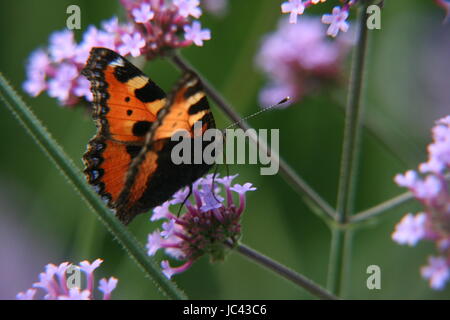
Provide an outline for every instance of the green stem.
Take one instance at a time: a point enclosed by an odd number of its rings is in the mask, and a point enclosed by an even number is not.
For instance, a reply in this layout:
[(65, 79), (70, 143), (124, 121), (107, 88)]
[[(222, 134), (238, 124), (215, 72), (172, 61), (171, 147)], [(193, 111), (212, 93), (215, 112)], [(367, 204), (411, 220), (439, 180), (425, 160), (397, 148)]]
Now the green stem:
[[(360, 212), (350, 217), (349, 222), (354, 225), (364, 222), (368, 222), (374, 220), (374, 218), (378, 218), (379, 216), (388, 212), (392, 209), (398, 206), (403, 204), (408, 201), (414, 199), (414, 195), (410, 192), (405, 192), (395, 197), (373, 207)], [(450, 174), (445, 174), (445, 180), (450, 182)]]
[[(337, 201), (337, 223), (342, 225), (346, 224), (353, 211), (354, 196), (357, 173), (358, 169), (359, 151), (359, 145), (361, 133), (362, 106), (361, 102), (361, 98), (363, 86), (365, 61), (367, 48), (368, 32), (366, 25), (367, 15), (366, 11), (368, 3), (366, 0), (359, 9), (358, 20), (358, 36), (352, 62), (352, 68), (349, 86), (343, 142), (343, 147)], [(340, 294), (344, 274), (343, 269), (348, 263), (345, 258), (351, 255), (345, 252), (345, 248), (351, 248), (351, 245), (342, 245), (346, 236), (346, 229), (333, 230), (329, 264), (328, 283), (328, 287), (336, 294)]]
[(357, 42), (353, 58), (352, 69), (350, 80), (343, 141), (343, 146), (337, 202), (337, 212), (338, 222), (343, 223), (347, 221), (348, 216), (352, 213), (356, 178), (358, 169), (359, 151), (359, 145), (361, 133), (361, 120), (362, 110), (361, 97), (363, 82), (365, 61), (367, 45), (367, 36), (368, 30), (366, 26), (366, 6), (360, 7), (359, 22), (359, 30)]
[(278, 275), (299, 286), (303, 288), (307, 291), (312, 295), (325, 300), (334, 300), (338, 299), (338, 298), (323, 288), (304, 276), (299, 274), (283, 265), (262, 254), (247, 246), (243, 244), (239, 244), (235, 250), (253, 262), (257, 263), (258, 265), (263, 266), (272, 271)]
[(339, 280), (337, 280), (341, 278), (341, 267), (343, 263), (344, 241), (345, 235), (345, 231), (338, 227), (332, 228), (332, 234), (331, 245), (330, 249), (328, 270), (327, 283), (327, 289), (336, 294), (340, 293), (339, 292)]
[(153, 280), (162, 293), (173, 299), (185, 299), (186, 295), (172, 282), (163, 275), (155, 261), (147, 255), (145, 249), (117, 218), (105, 206), (98, 196), (86, 182), (79, 170), (51, 136), (29, 108), (9, 84), (0, 72), (0, 97), (4, 103), (47, 155), (51, 158), (60, 170), (73, 185), (109, 231), (117, 240), (148, 277)]
[(358, 223), (365, 222), (379, 216), (384, 213), (386, 213), (390, 210), (414, 198), (411, 192), (406, 192), (391, 199), (384, 202), (373, 207), (360, 212), (350, 217), (349, 222), (353, 224), (354, 223)]
[[(263, 141), (256, 136), (250, 135), (252, 142), (256, 144), (261, 151), (271, 155), (271, 160), (278, 163), (280, 172), (283, 177), (302, 198), (312, 211), (328, 222), (336, 217), (335, 210), (310, 186), (277, 154)], [(170, 61), (181, 70), (184, 71), (192, 70), (199, 74), (207, 94), (227, 116), (229, 118), (245, 131), (251, 128), (242, 118), (217, 90), (188, 63), (183, 57), (175, 52), (173, 52), (168, 56)]]

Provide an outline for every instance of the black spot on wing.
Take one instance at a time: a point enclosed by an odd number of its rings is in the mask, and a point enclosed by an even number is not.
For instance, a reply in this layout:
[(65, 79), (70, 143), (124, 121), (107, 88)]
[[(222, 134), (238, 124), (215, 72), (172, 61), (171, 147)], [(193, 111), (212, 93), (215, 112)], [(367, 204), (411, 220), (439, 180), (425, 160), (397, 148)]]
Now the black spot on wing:
[(153, 81), (149, 80), (145, 86), (134, 91), (136, 98), (145, 103), (151, 102), (162, 99), (166, 97), (166, 95), (162, 89), (156, 85)]
[(187, 89), (184, 94), (184, 97), (187, 99), (192, 96), (201, 91), (203, 91), (203, 87), (200, 81), (197, 78), (197, 80), (193, 86), (187, 88)]
[(146, 121), (139, 121), (134, 124), (132, 130), (133, 135), (138, 136), (144, 136), (150, 129), (152, 125), (152, 122)]
[(191, 129), (193, 132), (196, 125), (196, 123), (200, 122), (202, 126), (206, 124), (207, 124), (207, 128), (215, 128), (215, 121), (211, 112), (208, 112), (199, 120), (194, 123), (191, 127)]
[(208, 110), (209, 108), (208, 100), (207, 99), (205, 95), (203, 98), (202, 98), (196, 103), (190, 106), (190, 107), (187, 114), (192, 115), (204, 110)]
[(139, 153), (142, 147), (140, 146), (132, 145), (128, 145), (126, 148), (127, 153), (132, 157), (130, 158), (135, 158)]
[(114, 75), (117, 80), (123, 83), (124, 83), (135, 77), (140, 76), (144, 75), (143, 74), (140, 70), (130, 63), (124, 59), (123, 58), (124, 66), (116, 66), (114, 69)]

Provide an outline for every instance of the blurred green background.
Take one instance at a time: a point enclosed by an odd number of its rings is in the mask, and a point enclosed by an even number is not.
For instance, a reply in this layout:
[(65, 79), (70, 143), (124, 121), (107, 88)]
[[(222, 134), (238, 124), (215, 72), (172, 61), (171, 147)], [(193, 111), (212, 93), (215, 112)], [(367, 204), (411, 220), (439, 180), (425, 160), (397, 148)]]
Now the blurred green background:
[[(356, 204), (358, 212), (406, 191), (393, 184), (393, 176), (426, 160), (426, 146), (431, 140), (430, 130), (435, 120), (449, 113), (450, 94), (448, 76), (450, 72), (450, 24), (443, 25), (444, 11), (431, 0), (386, 0), (382, 16), (382, 28), (371, 32), (365, 100), (366, 105), (365, 120), (378, 137), (364, 131)], [(2, 104), (0, 110), (0, 299), (14, 299), (17, 292), (29, 289), (47, 263), (73, 262), (100, 257), (105, 261), (96, 273), (96, 278), (114, 276), (120, 279), (112, 298), (131, 299), (159, 299), (164, 298), (111, 237), (79, 196)], [(67, 6), (76, 3), (81, 7), (83, 29), (77, 32), (77, 40), (89, 24), (96, 24), (117, 14), (123, 18), (123, 12), (117, 2), (108, 0), (92, 1), (21, 0), (0, 2), (0, 71), (8, 77), (52, 134), (81, 169), (81, 155), (95, 130), (93, 122), (81, 108), (69, 109), (59, 107), (56, 101), (43, 94), (36, 98), (27, 97), (21, 88), (24, 79), (26, 58), (35, 48), (47, 45), (49, 33), (65, 28)], [(330, 236), (329, 228), (311, 212), (280, 176), (260, 176), (257, 165), (229, 166), (230, 173), (240, 173), (237, 183), (252, 182), (259, 190), (248, 195), (248, 207), (243, 217), (243, 242), (323, 285), (326, 281)], [(220, 18), (205, 13), (201, 19), (203, 26), (212, 29), (212, 39), (201, 48), (189, 47), (182, 53), (205, 75), (234, 106), (242, 116), (258, 111), (257, 93), (266, 80), (255, 67), (254, 57), (265, 34), (274, 30), (280, 16), (280, 1), (268, 0), (230, 1), (227, 15)], [(280, 153), (330, 204), (335, 205), (343, 127), (343, 108), (347, 88), (343, 86), (334, 92), (315, 95), (286, 109), (265, 113), (249, 121), (255, 128), (280, 128)], [(392, 210), (378, 223), (359, 229), (354, 236), (351, 273), (347, 283), (348, 298), (357, 299), (444, 299), (450, 297), (450, 286), (440, 292), (432, 291), (418, 270), (435, 251), (432, 243), (420, 243), (414, 248), (399, 245), (390, 240), (394, 226), (407, 211), (416, 212), (422, 208), (415, 201)], [(298, 299), (311, 298), (305, 292), (232, 252), (223, 263), (210, 264), (207, 258), (203, 258), (184, 274), (176, 276), (175, 280), (191, 299)], [(166, 61), (158, 60), (147, 64), (144, 70), (167, 91), (176, 80), (180, 73)], [(147, 234), (156, 227), (142, 214), (129, 226), (140, 241), (146, 242)], [(366, 268), (373, 264), (380, 265), (382, 274), (382, 290), (368, 290)], [(308, 11), (310, 15), (329, 12), (338, 1), (331, 0)], [(213, 111), (220, 129), (227, 126), (229, 122), (213, 104)]]

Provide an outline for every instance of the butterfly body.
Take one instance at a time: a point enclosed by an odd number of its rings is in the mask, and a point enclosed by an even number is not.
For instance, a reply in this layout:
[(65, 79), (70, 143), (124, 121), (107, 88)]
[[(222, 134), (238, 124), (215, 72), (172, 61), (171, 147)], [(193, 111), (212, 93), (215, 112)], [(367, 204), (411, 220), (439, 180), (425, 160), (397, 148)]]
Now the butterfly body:
[[(214, 120), (200, 80), (194, 73), (186, 73), (168, 96), (150, 79), (124, 58), (113, 51), (103, 48), (93, 48), (85, 68), (81, 72), (90, 80), (93, 97), (93, 115), (97, 128), (97, 133), (91, 140), (83, 158), (87, 180), (123, 223), (127, 224), (137, 215), (165, 202), (179, 189), (192, 183), (207, 172), (211, 166), (205, 163), (175, 164), (171, 157), (172, 150), (178, 141), (171, 141), (172, 136), (179, 131), (187, 132), (190, 140), (199, 139), (204, 131), (215, 126)], [(193, 132), (198, 123), (202, 123), (201, 132)]]

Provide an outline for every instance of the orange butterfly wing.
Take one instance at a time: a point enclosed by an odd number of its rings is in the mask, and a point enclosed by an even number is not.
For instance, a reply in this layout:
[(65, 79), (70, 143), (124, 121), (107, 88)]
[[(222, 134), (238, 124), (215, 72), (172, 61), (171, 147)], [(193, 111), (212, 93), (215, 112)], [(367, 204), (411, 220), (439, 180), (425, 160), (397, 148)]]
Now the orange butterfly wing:
[(133, 159), (138, 153), (144, 142), (146, 134), (157, 117), (157, 112), (166, 104), (166, 95), (157, 85), (134, 66), (115, 52), (104, 48), (93, 48), (86, 65), (82, 72), (87, 77), (91, 84), (91, 90), (93, 94), (93, 117), (96, 122), (97, 134), (88, 144), (88, 149), (83, 158), (86, 167), (85, 171), (88, 181), (107, 203), (113, 208), (124, 186), (127, 173)]

